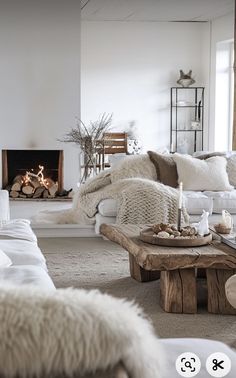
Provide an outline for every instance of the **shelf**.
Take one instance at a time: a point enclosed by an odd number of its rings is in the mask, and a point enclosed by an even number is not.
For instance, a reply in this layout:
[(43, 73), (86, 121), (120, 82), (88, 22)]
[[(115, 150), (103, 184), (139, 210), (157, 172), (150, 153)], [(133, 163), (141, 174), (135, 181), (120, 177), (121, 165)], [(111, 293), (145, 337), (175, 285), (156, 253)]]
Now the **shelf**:
[(180, 129), (181, 130), (177, 129), (172, 129), (172, 132), (192, 132), (199, 131), (197, 132), (201, 131), (201, 132), (204, 130), (200, 129), (185, 129), (187, 130), (183, 129), (184, 130)]
[(205, 87), (201, 86), (189, 86), (191, 87), (173, 86), (170, 91), (170, 146), (174, 147), (177, 151), (179, 146), (183, 141), (186, 143), (189, 153), (196, 152), (197, 149), (202, 150), (204, 146), (204, 95)]
[(196, 104), (197, 105), (171, 105), (172, 108), (203, 108), (203, 107), (201, 104), (200, 106)]
[(180, 90), (185, 89), (183, 90), (188, 89), (196, 89), (194, 90), (199, 89), (203, 89), (206, 87), (196, 87), (190, 86), (192, 87), (188, 86), (190, 87), (184, 87), (180, 86), (178, 87), (171, 87), (171, 89), (182, 89)]

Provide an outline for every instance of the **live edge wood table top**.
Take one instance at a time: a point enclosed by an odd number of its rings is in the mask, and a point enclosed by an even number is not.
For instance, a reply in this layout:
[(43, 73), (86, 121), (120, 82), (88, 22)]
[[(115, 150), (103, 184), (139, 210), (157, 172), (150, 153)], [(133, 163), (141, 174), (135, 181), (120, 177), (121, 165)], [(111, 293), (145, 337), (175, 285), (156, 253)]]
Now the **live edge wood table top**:
[(141, 282), (153, 280), (160, 278), (161, 304), (162, 308), (167, 312), (188, 313), (197, 313), (197, 292), (196, 288), (197, 274), (197, 269), (203, 269), (207, 278), (208, 298), (208, 311), (212, 313), (231, 314), (236, 314), (236, 310), (230, 305), (225, 296), (225, 281), (232, 275), (236, 273), (236, 251), (228, 246), (218, 241), (214, 241), (208, 245), (200, 247), (183, 248), (179, 247), (166, 247), (154, 245), (143, 242), (139, 239), (140, 230), (149, 225), (113, 225), (103, 224), (100, 228), (100, 233), (110, 240), (120, 245), (129, 252), (130, 270), (131, 277)]

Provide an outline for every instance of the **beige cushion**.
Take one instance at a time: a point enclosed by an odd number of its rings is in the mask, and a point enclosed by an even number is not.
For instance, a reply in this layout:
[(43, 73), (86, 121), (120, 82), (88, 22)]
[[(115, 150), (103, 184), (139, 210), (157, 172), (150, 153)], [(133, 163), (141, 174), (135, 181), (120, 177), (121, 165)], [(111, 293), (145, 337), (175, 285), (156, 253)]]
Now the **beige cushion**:
[(233, 187), (229, 183), (228, 175), (226, 171), (226, 166), (227, 162), (225, 158), (220, 156), (212, 157), (206, 160), (202, 160), (194, 158), (189, 155), (183, 155), (176, 153), (172, 155), (175, 162), (176, 162), (178, 174), (178, 180), (183, 183), (184, 190), (191, 190), (202, 191), (206, 190), (217, 191), (229, 191), (233, 189)]
[(232, 275), (227, 281), (225, 286), (226, 294), (228, 300), (231, 305), (235, 308), (236, 308), (236, 275)]
[(178, 177), (176, 165), (175, 161), (173, 159), (172, 155), (168, 154), (159, 154), (155, 152), (151, 151), (147, 151), (150, 159), (154, 165), (156, 169), (157, 175), (158, 180), (164, 184), (176, 188), (178, 185)]

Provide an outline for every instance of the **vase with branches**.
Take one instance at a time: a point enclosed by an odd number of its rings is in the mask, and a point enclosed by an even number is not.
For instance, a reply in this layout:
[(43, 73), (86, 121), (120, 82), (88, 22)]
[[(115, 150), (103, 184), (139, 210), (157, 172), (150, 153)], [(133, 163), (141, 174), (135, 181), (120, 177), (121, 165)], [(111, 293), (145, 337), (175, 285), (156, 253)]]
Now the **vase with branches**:
[(103, 151), (104, 133), (108, 131), (111, 127), (112, 121), (112, 114), (103, 113), (96, 121), (90, 121), (87, 126), (82, 120), (78, 119), (75, 127), (73, 128), (67, 133), (64, 136), (60, 141), (67, 143), (74, 143), (79, 146), (83, 154), (84, 160), (83, 166), (84, 170), (83, 174), (81, 178), (81, 182), (84, 182), (92, 171), (95, 175), (97, 164), (97, 155)]

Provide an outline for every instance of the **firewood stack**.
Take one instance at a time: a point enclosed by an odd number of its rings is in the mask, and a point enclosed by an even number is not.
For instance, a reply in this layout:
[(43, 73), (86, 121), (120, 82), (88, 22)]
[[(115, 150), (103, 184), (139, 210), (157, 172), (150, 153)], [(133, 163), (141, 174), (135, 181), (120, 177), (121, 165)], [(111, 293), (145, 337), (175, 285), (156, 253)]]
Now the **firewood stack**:
[(57, 194), (58, 190), (58, 183), (54, 181), (50, 178), (45, 178), (43, 173), (44, 167), (39, 165), (39, 170), (37, 174), (31, 172), (27, 172), (24, 176), (20, 175), (16, 176), (13, 181), (12, 185), (7, 188), (10, 194), (10, 197), (15, 198), (31, 198), (35, 199), (40, 198), (55, 198)]

